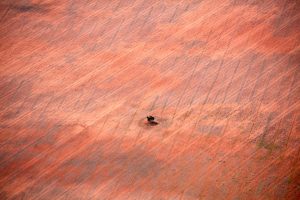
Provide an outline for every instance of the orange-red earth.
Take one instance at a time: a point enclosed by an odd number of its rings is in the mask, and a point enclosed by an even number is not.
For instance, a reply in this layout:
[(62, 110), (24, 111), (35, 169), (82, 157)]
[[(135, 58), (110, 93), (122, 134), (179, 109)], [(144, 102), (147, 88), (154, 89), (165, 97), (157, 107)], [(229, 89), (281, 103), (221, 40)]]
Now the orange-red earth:
[[(222, 199), (243, 200), (300, 199), (300, 65), (300, 3), (296, 0), (89, 0), (1, 0), (0, 6), (0, 199), (56, 199), (83, 200), (87, 199), (154, 200), (217, 200)], [(153, 115), (158, 123), (155, 127), (147, 124), (147, 115)]]

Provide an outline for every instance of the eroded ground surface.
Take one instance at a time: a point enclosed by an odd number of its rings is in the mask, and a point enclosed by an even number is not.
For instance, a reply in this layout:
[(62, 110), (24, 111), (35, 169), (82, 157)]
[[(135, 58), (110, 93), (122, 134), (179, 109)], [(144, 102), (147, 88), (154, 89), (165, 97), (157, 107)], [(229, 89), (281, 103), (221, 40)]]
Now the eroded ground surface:
[[(0, 199), (127, 199), (158, 200), (231, 199), (235, 200), (262, 199), (299, 199), (300, 191), (300, 120), (299, 116), (300, 78), (299, 72), (300, 18), (300, 6), (298, 0), (163, 0), (63, 0), (59, 1), (49, 0), (22, 1), (18, 0), (1, 0), (0, 5), (0, 144)], [(145, 119), (147, 115), (155, 115), (159, 124), (155, 126), (146, 125)]]

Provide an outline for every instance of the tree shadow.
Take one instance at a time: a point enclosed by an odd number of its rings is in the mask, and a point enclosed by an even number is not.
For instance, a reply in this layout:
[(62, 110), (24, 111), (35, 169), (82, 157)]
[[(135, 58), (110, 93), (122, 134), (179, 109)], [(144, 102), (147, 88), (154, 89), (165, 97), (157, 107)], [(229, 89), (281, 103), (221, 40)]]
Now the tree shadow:
[(155, 126), (159, 124), (158, 122), (154, 121), (150, 121), (149, 123), (148, 121), (148, 126)]

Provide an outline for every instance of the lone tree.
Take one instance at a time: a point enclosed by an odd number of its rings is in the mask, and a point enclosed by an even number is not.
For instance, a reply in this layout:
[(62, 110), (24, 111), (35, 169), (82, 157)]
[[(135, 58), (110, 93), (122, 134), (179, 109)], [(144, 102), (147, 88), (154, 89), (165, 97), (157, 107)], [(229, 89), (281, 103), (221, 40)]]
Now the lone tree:
[(154, 122), (155, 118), (154, 117), (150, 115), (151, 116), (147, 116), (148, 123), (149, 122)]

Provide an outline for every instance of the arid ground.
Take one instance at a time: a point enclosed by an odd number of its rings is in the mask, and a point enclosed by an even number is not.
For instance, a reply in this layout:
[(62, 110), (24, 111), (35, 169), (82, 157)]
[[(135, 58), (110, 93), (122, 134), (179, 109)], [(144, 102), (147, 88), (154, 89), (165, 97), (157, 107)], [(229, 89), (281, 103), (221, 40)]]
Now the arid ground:
[[(300, 200), (300, 1), (296, 0), (33, 0), (0, 0), (0, 199), (26, 200), (30, 199), (51, 200), (198, 200)], [(146, 123), (146, 115), (153, 115), (158, 123), (155, 127)]]

